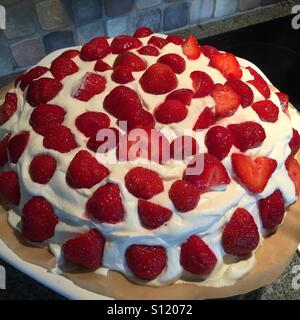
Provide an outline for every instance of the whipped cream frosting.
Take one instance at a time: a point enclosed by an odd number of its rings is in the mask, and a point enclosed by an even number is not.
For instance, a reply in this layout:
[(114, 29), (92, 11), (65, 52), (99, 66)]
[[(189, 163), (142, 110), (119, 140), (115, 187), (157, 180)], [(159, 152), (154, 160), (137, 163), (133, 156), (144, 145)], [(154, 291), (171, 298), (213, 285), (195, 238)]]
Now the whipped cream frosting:
[[(247, 209), (253, 217), (258, 227), (261, 245), (263, 241), (264, 231), (259, 216), (257, 201), (268, 196), (276, 189), (280, 189), (287, 206), (296, 200), (294, 185), (288, 175), (284, 163), (290, 153), (289, 142), (292, 136), (292, 128), (300, 126), (300, 118), (296, 112), (291, 111), (291, 119), (280, 109), (280, 101), (272, 90), (270, 99), (279, 109), (278, 121), (274, 124), (261, 121), (253, 109), (240, 107), (232, 116), (221, 119), (217, 125), (225, 125), (247, 121), (254, 121), (262, 125), (267, 137), (259, 147), (247, 150), (245, 154), (253, 156), (267, 156), (276, 160), (279, 165), (261, 194), (252, 194), (232, 179), (229, 185), (224, 188), (202, 194), (197, 207), (187, 213), (182, 213), (176, 210), (168, 196), (168, 190), (174, 181), (181, 178), (186, 165), (185, 161), (175, 161), (165, 165), (155, 164), (143, 164), (143, 167), (150, 168), (161, 176), (165, 190), (150, 200), (172, 210), (174, 215), (167, 224), (153, 230), (145, 229), (140, 222), (137, 210), (137, 199), (127, 191), (124, 182), (124, 176), (136, 163), (119, 163), (112, 165), (105, 162), (104, 155), (97, 153), (97, 159), (105, 164), (111, 172), (109, 176), (91, 189), (72, 189), (66, 182), (65, 177), (69, 164), (79, 149), (86, 150), (87, 138), (75, 128), (75, 118), (86, 111), (100, 111), (107, 114), (103, 107), (103, 99), (113, 88), (119, 85), (111, 80), (112, 69), (101, 73), (107, 80), (106, 90), (86, 102), (80, 101), (72, 97), (86, 72), (93, 72), (95, 62), (84, 62), (78, 56), (74, 59), (80, 70), (62, 80), (63, 88), (49, 103), (59, 105), (67, 111), (64, 123), (75, 133), (76, 141), (79, 147), (65, 154), (43, 148), (43, 137), (32, 130), (29, 124), (29, 120), (32, 109), (18, 86), (10, 91), (18, 95), (18, 110), (0, 129), (1, 137), (7, 132), (18, 133), (24, 130), (30, 130), (30, 142), (16, 165), (11, 163), (5, 166), (4, 171), (13, 169), (18, 173), (22, 195), (20, 205), (9, 211), (9, 223), (15, 228), (20, 229), (20, 214), (25, 203), (33, 196), (42, 196), (51, 203), (60, 221), (56, 227), (55, 236), (41, 245), (50, 248), (57, 259), (57, 266), (53, 272), (60, 272), (60, 266), (63, 261), (61, 247), (64, 242), (78, 234), (93, 228), (99, 229), (106, 238), (102, 267), (95, 272), (105, 275), (108, 270), (117, 270), (136, 282), (154, 286), (163, 286), (174, 282), (191, 281), (200, 285), (220, 287), (233, 284), (251, 270), (255, 263), (255, 255), (243, 260), (225, 255), (221, 243), (222, 228), (230, 219), (234, 211), (239, 207)], [(112, 182), (119, 184), (126, 214), (123, 222), (115, 224), (100, 223), (89, 218), (84, 213), (87, 200), (99, 186)], [(132, 244), (162, 245), (167, 251), (167, 264), (165, 270), (154, 280), (145, 282), (135, 278), (126, 264), (125, 251)], [(179, 262), (180, 246), (192, 234), (198, 234), (216, 255), (218, 262), (212, 273), (205, 279), (185, 272)], [(209, 60), (203, 53), (198, 60), (188, 60), (182, 52), (181, 46), (169, 43), (160, 50), (159, 56), (142, 56), (148, 66), (156, 62), (160, 56), (170, 53), (176, 53), (185, 59), (187, 69), (181, 74), (177, 75), (178, 83), (177, 89), (184, 88), (192, 89), (191, 72), (199, 70), (208, 73), (215, 83), (225, 84), (226, 80), (219, 71), (209, 66)], [(29, 166), (32, 158), (41, 153), (49, 154), (57, 160), (57, 170), (48, 184), (42, 185), (33, 182), (29, 175)], [(179, 137), (185, 130), (193, 127), (201, 111), (207, 106), (214, 108), (215, 103), (211, 96), (193, 99), (186, 118), (182, 122), (166, 125), (156, 123), (156, 129), (174, 130)], [(138, 81), (144, 72), (132, 72), (136, 80), (125, 85), (138, 93), (145, 107), (151, 112), (165, 100), (166, 95), (154, 95), (144, 92)], [(260, 73), (271, 86), (269, 81), (259, 69), (248, 61), (238, 58), (243, 74), (241, 81), (245, 81), (254, 79), (246, 67), (250, 66)], [(190, 131), (199, 144), (201, 152), (207, 152), (204, 142), (207, 129), (200, 132)], [(53, 52), (37, 65), (50, 67), (52, 61), (66, 49)], [(229, 154), (222, 162), (231, 176), (233, 175), (231, 164), (230, 154), (240, 151), (233, 146)], [(254, 86), (248, 83), (254, 94), (254, 102), (265, 99)], [(112, 66), (117, 55), (111, 54), (102, 60)], [(151, 36), (139, 39), (146, 45)], [(41, 76), (53, 78), (50, 71)], [(115, 120), (108, 114), (112, 120), (111, 125), (117, 127)], [(163, 34), (153, 34), (165, 38)], [(137, 50), (131, 51), (138, 54)]]

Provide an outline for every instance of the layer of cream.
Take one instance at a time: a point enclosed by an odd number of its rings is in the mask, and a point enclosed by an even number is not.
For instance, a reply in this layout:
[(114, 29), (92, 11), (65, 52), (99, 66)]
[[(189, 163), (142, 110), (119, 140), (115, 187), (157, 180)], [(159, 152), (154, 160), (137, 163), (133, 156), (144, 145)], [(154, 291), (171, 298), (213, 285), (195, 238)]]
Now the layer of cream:
[[(173, 210), (173, 218), (165, 225), (152, 231), (141, 227), (137, 211), (137, 199), (128, 192), (124, 184), (124, 177), (129, 170), (137, 165), (136, 163), (119, 163), (112, 165), (108, 164), (104, 156), (98, 153), (96, 158), (111, 170), (110, 176), (99, 184), (90, 189), (71, 189), (64, 180), (69, 163), (80, 148), (86, 150), (87, 138), (77, 130), (74, 124), (76, 117), (86, 111), (100, 111), (106, 113), (102, 106), (105, 97), (117, 84), (111, 80), (111, 70), (100, 73), (108, 80), (105, 91), (86, 102), (75, 100), (72, 96), (86, 72), (93, 72), (95, 62), (83, 62), (77, 56), (74, 60), (80, 68), (78, 72), (62, 80), (63, 88), (60, 92), (50, 103), (59, 105), (67, 111), (65, 123), (75, 134), (79, 148), (65, 154), (43, 148), (43, 137), (35, 133), (28, 124), (32, 108), (26, 101), (22, 92), (18, 87), (12, 91), (18, 95), (18, 111), (0, 130), (1, 137), (7, 131), (14, 133), (30, 130), (30, 142), (17, 165), (10, 164), (6, 169), (16, 169), (20, 179), (22, 197), (20, 205), (10, 210), (9, 223), (16, 228), (20, 228), (20, 215), (23, 205), (33, 196), (43, 196), (52, 204), (60, 220), (54, 237), (42, 245), (49, 246), (57, 258), (57, 267), (53, 272), (59, 272), (59, 267), (62, 262), (61, 245), (69, 238), (92, 227), (99, 229), (106, 237), (103, 265), (97, 272), (104, 274), (108, 269), (120, 271), (133, 281), (153, 286), (162, 286), (177, 281), (195, 281), (201, 285), (221, 287), (232, 284), (246, 274), (253, 266), (255, 262), (254, 255), (246, 260), (240, 261), (235, 258), (226, 256), (221, 245), (221, 231), (237, 207), (243, 207), (252, 214), (258, 227), (262, 244), (264, 231), (261, 225), (256, 201), (269, 195), (277, 188), (282, 190), (287, 206), (296, 200), (294, 186), (287, 173), (284, 163), (290, 152), (288, 144), (291, 137), (293, 126), (299, 128), (300, 118), (295, 111), (292, 115), (292, 120), (281, 111), (279, 99), (273, 91), (270, 98), (280, 109), (278, 121), (274, 124), (262, 122), (252, 108), (239, 108), (235, 114), (222, 120), (217, 124), (224, 125), (252, 120), (262, 124), (266, 133), (266, 139), (260, 147), (248, 150), (246, 154), (256, 156), (267, 156), (276, 160), (279, 166), (272, 176), (263, 192), (258, 195), (253, 195), (233, 180), (225, 189), (204, 193), (195, 209), (187, 213), (177, 212), (168, 196), (168, 190), (173, 181), (180, 179), (186, 166), (185, 161), (177, 161), (168, 165), (148, 164), (142, 165), (159, 173), (164, 182), (164, 191), (150, 200)], [(119, 183), (126, 212), (125, 221), (114, 225), (93, 221), (85, 216), (85, 205), (87, 200), (100, 185), (104, 185), (108, 181)], [(167, 249), (168, 261), (166, 268), (158, 278), (146, 283), (136, 279), (126, 265), (124, 254), (130, 244), (162, 245)], [(189, 274), (182, 269), (179, 259), (181, 243), (193, 234), (198, 234), (214, 252), (218, 259), (217, 265), (207, 279)], [(192, 88), (190, 73), (197, 70), (205, 71), (210, 75), (215, 83), (225, 83), (226, 80), (219, 71), (208, 66), (209, 60), (202, 54), (200, 58), (194, 61), (189, 60), (183, 55), (181, 47), (173, 44), (169, 44), (159, 51), (161, 56), (167, 53), (177, 53), (186, 60), (186, 70), (178, 76), (178, 88)], [(33, 156), (42, 153), (51, 155), (57, 159), (57, 169), (51, 181), (46, 185), (34, 184), (29, 175), (29, 165)], [(211, 96), (193, 99), (186, 119), (179, 123), (167, 125), (156, 124), (158, 129), (174, 130), (178, 136), (183, 134), (184, 130), (192, 128), (202, 110), (207, 106), (214, 108), (214, 102)], [(125, 85), (139, 93), (145, 107), (151, 112), (164, 100), (166, 95), (152, 95), (144, 92), (138, 81), (143, 72), (133, 72), (136, 80)], [(254, 68), (270, 83), (259, 69), (246, 60), (239, 59), (243, 72), (242, 81), (253, 79), (246, 67), (250, 66)], [(202, 151), (206, 151), (204, 139), (207, 130), (203, 130), (199, 133), (190, 132), (197, 140)], [(60, 50), (50, 54), (38, 64), (49, 67), (52, 60), (65, 50)], [(233, 147), (230, 153), (222, 162), (228, 171), (232, 175), (230, 155), (238, 150)], [(250, 85), (256, 101), (265, 99), (254, 87)], [(159, 57), (141, 56), (150, 65), (156, 62)], [(102, 60), (112, 65), (116, 56), (112, 54)], [(111, 118), (111, 126), (117, 126), (115, 119)], [(144, 38), (140, 40), (146, 45), (149, 38)], [(53, 77), (49, 71), (44, 76)], [(161, 38), (166, 36), (158, 34)]]

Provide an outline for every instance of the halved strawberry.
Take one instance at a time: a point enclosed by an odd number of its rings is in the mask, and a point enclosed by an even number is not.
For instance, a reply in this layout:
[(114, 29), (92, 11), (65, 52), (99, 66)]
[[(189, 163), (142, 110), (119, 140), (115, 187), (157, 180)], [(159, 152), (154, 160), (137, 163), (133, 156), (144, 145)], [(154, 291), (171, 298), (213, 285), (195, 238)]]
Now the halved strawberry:
[(253, 103), (254, 99), (254, 95), (252, 90), (247, 84), (240, 80), (236, 79), (231, 79), (226, 82), (229, 86), (230, 86), (240, 95), (242, 99), (241, 104), (243, 108), (250, 106)]
[(155, 47), (151, 45), (147, 45), (145, 46), (144, 46), (138, 50), (138, 53), (142, 55), (154, 56), (158, 56), (159, 54), (159, 50)]
[(152, 34), (153, 34), (153, 32), (150, 28), (146, 27), (141, 27), (137, 29), (134, 34), (133, 37), (137, 38), (141, 38), (146, 37)]
[(26, 131), (24, 131), (20, 133), (13, 136), (9, 141), (8, 146), (8, 150), (11, 162), (13, 163), (17, 163), (19, 159), (22, 155), (26, 148), (30, 137), (30, 132)]
[(293, 129), (293, 135), (289, 143), (289, 146), (291, 150), (291, 154), (294, 155), (297, 153), (300, 148), (300, 136), (297, 130)]
[(69, 49), (71, 50), (67, 50), (60, 55), (60, 57), (71, 59), (72, 59), (80, 55), (80, 51), (75, 49)]
[(242, 71), (240, 67), (239, 63), (234, 55), (230, 53), (218, 53), (220, 54), (213, 55), (210, 61), (209, 65), (214, 68), (215, 68), (221, 72), (226, 79), (240, 79), (242, 76)]
[(13, 171), (5, 171), (7, 172), (2, 172), (0, 175), (0, 193), (3, 198), (7, 201), (15, 205), (19, 205), (20, 201), (20, 192), (19, 181), (17, 173)]
[(2, 125), (10, 119), (16, 111), (17, 109), (17, 104), (18, 100), (17, 99), (17, 95), (14, 93), (8, 93), (10, 92), (6, 93), (4, 102), (3, 103), (0, 107), (0, 126)]
[(193, 128), (193, 130), (205, 129), (208, 128), (216, 123), (216, 120), (215, 115), (211, 109), (212, 108), (206, 107), (204, 109), (199, 116)]
[(151, 45), (152, 45), (160, 49), (164, 48), (163, 47), (169, 43), (166, 39), (160, 37), (154, 36), (153, 36), (148, 40), (148, 44)]
[(88, 101), (94, 96), (104, 91), (106, 86), (106, 79), (102, 76), (91, 72), (87, 72), (82, 79), (80, 85), (76, 91), (73, 97), (81, 101)]
[(201, 49), (203, 53), (206, 57), (210, 59), (215, 55), (219, 54), (218, 48), (217, 50), (215, 47), (208, 45), (204, 45), (200, 47), (202, 48)]
[(115, 59), (113, 66), (113, 68), (115, 68), (119, 66), (124, 66), (128, 68), (132, 71), (142, 71), (146, 69), (147, 67), (147, 63), (141, 58), (137, 55), (131, 52), (125, 52), (121, 54)]
[(76, 63), (70, 59), (62, 57), (59, 57), (52, 61), (51, 65), (50, 70), (52, 74), (57, 80), (61, 80), (67, 76), (68, 76), (77, 72), (79, 69)]
[(8, 150), (7, 152), (8, 142), (9, 140), (11, 135), (9, 134), (8, 134), (4, 136), (4, 137), (0, 142), (0, 167), (4, 166), (7, 163), (8, 159)]
[(80, 56), (80, 58), (84, 61), (95, 61), (99, 59), (101, 59), (108, 55), (111, 51), (110, 47), (107, 41), (107, 37), (101, 36), (103, 37), (97, 37), (93, 39), (89, 42), (83, 45), (81, 49)]
[(168, 94), (165, 100), (177, 100), (181, 101), (184, 105), (188, 105), (189, 106), (193, 97), (194, 93), (191, 89), (177, 89)]
[(182, 45), (184, 43), (184, 39), (179, 36), (173, 35), (168, 35), (166, 39), (169, 43), (172, 43), (176, 45)]
[(183, 103), (178, 100), (167, 100), (161, 104), (155, 109), (154, 114), (155, 119), (159, 122), (164, 124), (175, 123), (183, 121), (186, 117), (188, 113), (188, 109), (187, 108)]
[(110, 65), (109, 65), (105, 62), (103, 60), (99, 59), (99, 61), (98, 59), (94, 67), (94, 71), (104, 72), (105, 71), (110, 70), (112, 69)]
[(236, 175), (240, 180), (244, 184), (248, 190), (254, 193), (258, 193), (262, 192), (265, 188), (271, 176), (277, 167), (277, 161), (273, 159), (266, 157), (258, 157), (254, 159), (244, 154), (233, 153), (231, 157), (232, 165), (234, 171)]
[(194, 98), (199, 98), (207, 96), (211, 91), (214, 87), (214, 83), (211, 77), (206, 73), (202, 71), (193, 71), (190, 75), (191, 80), (192, 78), (192, 83), (194, 91)]
[(161, 63), (169, 65), (173, 71), (177, 74), (182, 74), (180, 73), (184, 72), (186, 65), (185, 61), (182, 57), (177, 54), (173, 53), (169, 53), (162, 56), (158, 59), (158, 62)]
[(276, 94), (278, 97), (279, 98), (282, 110), (283, 111), (285, 112), (288, 108), (289, 101), (289, 97), (288, 95), (281, 92), (276, 92)]
[(227, 84), (221, 85), (223, 84), (216, 84), (211, 92), (212, 97), (215, 101), (216, 105), (216, 117), (226, 117), (231, 115), (235, 113), (242, 101), (242, 99), (240, 95), (235, 92), (232, 88), (232, 87)]
[(182, 45), (182, 49), (184, 54), (186, 55), (188, 59), (193, 60), (197, 59), (200, 57), (201, 53), (201, 49), (196, 38), (192, 35), (189, 35), (185, 41)]
[(27, 86), (34, 80), (40, 77), (44, 74), (50, 69), (46, 68), (48, 67), (36, 66), (17, 78), (15, 84), (16, 86), (20, 81), (20, 88), (24, 91)]
[(143, 74), (139, 81), (141, 86), (145, 92), (157, 95), (160, 94), (164, 94), (169, 92), (173, 90), (177, 87), (178, 83), (177, 77), (172, 69), (168, 65), (160, 63), (155, 63), (150, 66)]
[(261, 100), (263, 101), (258, 101), (252, 104), (252, 107), (262, 121), (270, 122), (273, 123), (277, 121), (278, 119), (279, 112), (279, 108), (270, 100)]
[[(183, 175), (183, 180), (187, 181), (195, 186), (198, 190), (202, 192), (206, 192), (220, 186), (225, 186), (230, 183), (230, 179), (226, 169), (220, 160), (214, 156), (207, 153), (204, 154), (200, 154), (195, 156), (195, 157), (188, 166)], [(198, 165), (203, 161), (203, 170), (197, 174), (193, 172), (194, 173), (188, 171), (191, 169), (195, 170), (198, 163)]]
[(295, 186), (295, 192), (298, 197), (300, 194), (300, 166), (296, 159), (292, 156), (289, 156), (285, 162), (285, 165), (289, 176), (293, 182)]
[(252, 68), (250, 67), (246, 67), (254, 78), (253, 80), (246, 81), (251, 84), (263, 95), (265, 99), (269, 99), (271, 92), (268, 84), (260, 74)]
[(111, 44), (111, 52), (114, 54), (118, 54), (140, 47), (142, 44), (142, 42), (138, 39), (137, 38), (126, 35), (121, 35), (114, 38)]
[(123, 66), (119, 66), (115, 67), (111, 76), (111, 79), (115, 82), (119, 84), (125, 84), (130, 82), (134, 80), (131, 70), (129, 67), (125, 66), (121, 65)]

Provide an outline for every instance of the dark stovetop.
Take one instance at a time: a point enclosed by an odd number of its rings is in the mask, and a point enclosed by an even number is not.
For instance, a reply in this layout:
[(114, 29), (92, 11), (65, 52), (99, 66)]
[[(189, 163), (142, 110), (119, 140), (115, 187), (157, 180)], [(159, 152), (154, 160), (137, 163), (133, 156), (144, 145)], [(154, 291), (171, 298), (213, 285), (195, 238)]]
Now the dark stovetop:
[(292, 16), (288, 16), (283, 18), (241, 29), (205, 39), (200, 41), (201, 44), (210, 44), (215, 46), (219, 49), (231, 52), (256, 64), (266, 75), (279, 90), (286, 93), (290, 96), (291, 102), (300, 109), (300, 30), (293, 30), (291, 24)]
[[(249, 60), (258, 66), (262, 70), (278, 89), (288, 94), (295, 105), (300, 111), (300, 85), (298, 81), (298, 73), (300, 73), (300, 30), (296, 31), (291, 28), (291, 17), (286, 17), (265, 23), (241, 29), (235, 31), (201, 40), (201, 44), (210, 44), (226, 51), (232, 52), (238, 56)], [(0, 290), (0, 300), (5, 299), (61, 299), (62, 297), (17, 271), (0, 259), (0, 264), (6, 268), (7, 274), (7, 290)], [(290, 287), (293, 275), (290, 269), (296, 264), (300, 264), (300, 259), (296, 254), (289, 268), (281, 278), (273, 284), (242, 296), (235, 297), (229, 299), (300, 299), (300, 292), (294, 291)]]

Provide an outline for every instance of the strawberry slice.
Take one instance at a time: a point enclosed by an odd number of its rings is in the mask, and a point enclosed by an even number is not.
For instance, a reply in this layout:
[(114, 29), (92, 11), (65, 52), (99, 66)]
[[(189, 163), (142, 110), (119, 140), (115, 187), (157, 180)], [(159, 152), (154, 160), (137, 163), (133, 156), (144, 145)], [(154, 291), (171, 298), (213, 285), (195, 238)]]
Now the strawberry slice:
[(181, 101), (184, 105), (190, 105), (193, 97), (194, 96), (194, 92), (190, 89), (178, 89), (176, 90), (175, 90), (169, 94), (167, 96), (165, 100), (177, 100)]
[(50, 70), (52, 74), (57, 80), (61, 80), (67, 76), (68, 76), (77, 72), (79, 69), (76, 63), (70, 59), (62, 57), (59, 57), (52, 61), (51, 65)]
[(216, 84), (211, 92), (212, 97), (215, 101), (216, 105), (216, 117), (225, 117), (230, 116), (235, 113), (235, 112), (241, 104), (242, 100), (241, 96), (235, 92), (232, 88), (232, 87), (227, 84), (221, 85), (223, 84)]
[(13, 163), (17, 163), (19, 159), (22, 155), (26, 148), (30, 137), (30, 133), (26, 131), (25, 131), (13, 136), (9, 141), (8, 145), (8, 149), (11, 162)]
[(5, 99), (3, 103), (0, 107), (0, 126), (2, 125), (10, 119), (16, 111), (17, 109), (17, 104), (18, 100), (17, 99), (17, 95), (14, 93), (7, 93), (5, 97)]
[(49, 69), (45, 67), (40, 66), (36, 66), (28, 71), (24, 74), (20, 76), (16, 79), (15, 86), (20, 82), (20, 89), (24, 91), (27, 86), (34, 80), (40, 77), (48, 71)]
[(201, 53), (201, 49), (196, 38), (192, 35), (189, 35), (185, 41), (182, 46), (183, 53), (187, 56), (188, 59), (193, 60), (197, 59), (200, 57)]
[(253, 102), (254, 100), (254, 96), (253, 92), (249, 86), (247, 84), (240, 80), (236, 79), (231, 79), (226, 82), (226, 84), (227, 84), (233, 88), (242, 98), (241, 104), (243, 108), (250, 106)]
[(199, 116), (193, 128), (193, 130), (206, 129), (215, 124), (216, 122), (215, 114), (213, 112), (209, 107), (205, 107), (204, 109)]
[(242, 71), (240, 67), (239, 63), (234, 55), (230, 53), (218, 53), (220, 54), (213, 55), (210, 61), (209, 65), (214, 68), (215, 68), (221, 72), (226, 79), (240, 79), (242, 76)]
[(265, 99), (269, 99), (271, 92), (268, 84), (260, 74), (252, 68), (251, 67), (247, 67), (247, 69), (254, 78), (253, 80), (246, 81), (251, 84), (263, 95)]
[(248, 190), (254, 193), (258, 193), (262, 192), (265, 188), (271, 176), (277, 167), (277, 161), (273, 159), (266, 157), (258, 157), (254, 159), (248, 156), (243, 154), (233, 153), (231, 158), (233, 169), (235, 173), (242, 183), (246, 186)]
[(115, 59), (113, 66), (113, 68), (115, 68), (119, 66), (124, 66), (128, 68), (132, 71), (142, 71), (146, 69), (147, 67), (147, 63), (137, 55), (131, 52), (125, 52), (121, 54)]
[(289, 176), (293, 182), (295, 186), (295, 192), (298, 197), (300, 194), (300, 166), (296, 159), (292, 156), (289, 156), (286, 161), (285, 164)]
[(134, 34), (133, 37), (137, 38), (141, 38), (149, 36), (152, 34), (153, 34), (153, 32), (150, 28), (146, 27), (141, 27), (137, 29)]
[(206, 73), (202, 71), (193, 71), (190, 75), (191, 80), (192, 78), (192, 83), (194, 91), (194, 98), (199, 98), (204, 97), (210, 94), (210, 93), (214, 87), (214, 83), (211, 77)]
[[(187, 181), (195, 186), (198, 190), (202, 192), (206, 192), (220, 186), (225, 186), (230, 183), (230, 179), (228, 174), (224, 166), (220, 160), (216, 157), (207, 153), (201, 154), (195, 156), (195, 157), (188, 166), (183, 175), (183, 180)], [(195, 165), (200, 162), (204, 156), (203, 170), (198, 174), (188, 174), (188, 169), (195, 169)], [(198, 159), (200, 161), (194, 161)]]
[(88, 71), (82, 79), (79, 87), (76, 91), (73, 97), (81, 101), (88, 101), (93, 97), (98, 94), (99, 94), (105, 90), (106, 84), (106, 79), (103, 77), (97, 74), (89, 72)]

